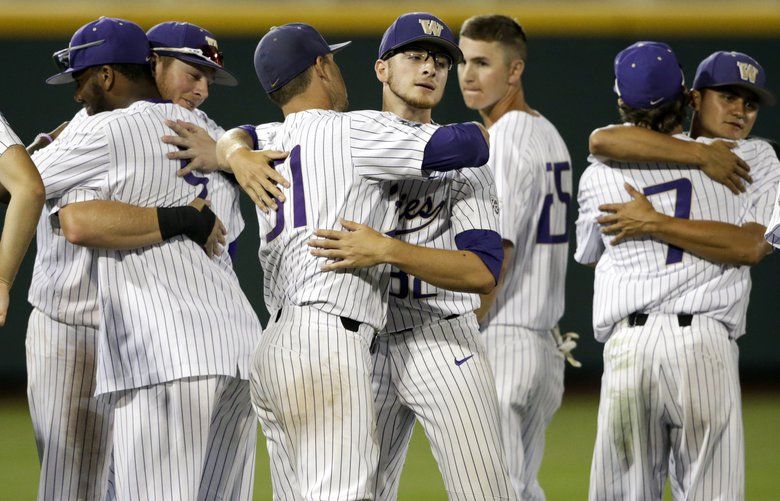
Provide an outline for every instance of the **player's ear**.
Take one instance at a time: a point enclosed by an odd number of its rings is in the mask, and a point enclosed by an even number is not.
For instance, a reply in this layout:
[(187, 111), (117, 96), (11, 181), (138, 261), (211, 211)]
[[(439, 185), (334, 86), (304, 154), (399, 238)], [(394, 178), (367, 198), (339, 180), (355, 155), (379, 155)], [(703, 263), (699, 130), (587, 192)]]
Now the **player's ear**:
[(521, 59), (513, 59), (509, 64), (509, 85), (519, 85), (520, 81), (525, 68), (525, 61)]
[(313, 66), (314, 72), (314, 77), (327, 82), (329, 78), (327, 66), (329, 63), (328, 58), (330, 55), (324, 56), (318, 56)]
[(158, 69), (158, 65), (160, 64), (161, 60), (159, 55), (153, 52), (149, 57), (148, 61), (150, 66), (153, 78), (157, 79)]
[(377, 79), (382, 83), (387, 83), (388, 80), (389, 62), (381, 59), (378, 59), (375, 63), (375, 71)]
[(115, 82), (116, 73), (112, 67), (108, 65), (102, 65), (98, 70), (96, 74), (96, 79), (98, 84), (104, 91), (108, 91), (114, 86)]
[(699, 112), (700, 110), (702, 98), (702, 92), (698, 90), (691, 90), (689, 95), (690, 97), (690, 104), (694, 111)]

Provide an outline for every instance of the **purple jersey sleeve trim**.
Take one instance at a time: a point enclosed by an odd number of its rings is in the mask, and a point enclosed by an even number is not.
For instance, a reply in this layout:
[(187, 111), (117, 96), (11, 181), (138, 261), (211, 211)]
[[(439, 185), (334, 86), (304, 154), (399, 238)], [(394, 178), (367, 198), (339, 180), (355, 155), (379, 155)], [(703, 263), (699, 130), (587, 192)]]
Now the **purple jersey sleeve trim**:
[(455, 235), (455, 242), (458, 249), (473, 252), (482, 260), (493, 276), (497, 285), (500, 277), (500, 273), (504, 257), (504, 253), (502, 243), (502, 238), (497, 232), (490, 230), (468, 230)]
[(444, 172), (465, 167), (477, 167), (485, 164), (489, 159), (489, 147), (479, 127), (471, 122), (463, 124), (455, 124), (442, 127), (436, 130), (425, 147), (422, 165), (423, 170)]
[(242, 125), (237, 128), (244, 130), (251, 136), (252, 140), (252, 149), (257, 150), (259, 145), (257, 144), (259, 143), (257, 134), (256, 129), (254, 125)]
[(238, 240), (236, 239), (229, 244), (227, 250), (228, 254), (230, 257), (232, 262), (235, 262), (235, 257), (236, 259), (238, 244)]

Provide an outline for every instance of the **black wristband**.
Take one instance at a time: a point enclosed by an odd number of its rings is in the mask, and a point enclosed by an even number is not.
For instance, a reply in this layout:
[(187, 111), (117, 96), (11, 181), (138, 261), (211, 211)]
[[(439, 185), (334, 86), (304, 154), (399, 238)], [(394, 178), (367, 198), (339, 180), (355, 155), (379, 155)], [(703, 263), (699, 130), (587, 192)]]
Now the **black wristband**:
[(157, 208), (158, 224), (163, 241), (182, 234), (202, 246), (206, 243), (211, 232), (216, 222), (216, 216), (208, 206), (204, 206), (199, 212), (195, 207), (189, 206), (185, 206), (166, 208)]

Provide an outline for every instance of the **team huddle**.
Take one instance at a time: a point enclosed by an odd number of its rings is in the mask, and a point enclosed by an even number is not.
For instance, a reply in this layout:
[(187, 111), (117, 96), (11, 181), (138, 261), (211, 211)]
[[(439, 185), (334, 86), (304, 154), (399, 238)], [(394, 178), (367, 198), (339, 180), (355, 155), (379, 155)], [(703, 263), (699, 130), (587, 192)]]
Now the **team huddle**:
[[(4, 119), (0, 125), (0, 192), (10, 200), (0, 252), (0, 315), (5, 319), (9, 290), (33, 233), (38, 249), (28, 298), (33, 307), (27, 330), (28, 397), (41, 466), (38, 499), (252, 499), (258, 421), (266, 438), (274, 495), (279, 500), (395, 500), (415, 421), (424, 428), (451, 500), (544, 500), (537, 478), (545, 446), (545, 430), (562, 402), (565, 361), (575, 366), (576, 333), (560, 333), (574, 191), (570, 153), (554, 125), (527, 103), (521, 82), (527, 58), (526, 36), (518, 22), (497, 14), (465, 20), (458, 37), (432, 13), (408, 13), (397, 18), (383, 34), (373, 71), (382, 88), (382, 110), (348, 111), (347, 90), (335, 57), (349, 42), (331, 45), (310, 24), (292, 23), (272, 28), (258, 43), (253, 62), (261, 87), (281, 112), (281, 121), (224, 130), (200, 110), (211, 85), (235, 85), (212, 33), (190, 23), (164, 22), (146, 32), (130, 21), (104, 17), (82, 26), (54, 57), (61, 70), (46, 83), (74, 84), (81, 111), (50, 134), (40, 134), (26, 151)], [(637, 42), (615, 56), (615, 89), (622, 124), (595, 130), (590, 137), (591, 156), (579, 184), (575, 261), (595, 268), (593, 334), (606, 346), (589, 499), (660, 499), (668, 477), (675, 499), (744, 499), (744, 452), (736, 339), (744, 333), (751, 268), (780, 244), (780, 162), (770, 142), (748, 138), (760, 107), (774, 105), (762, 66), (744, 53), (716, 52), (700, 63), (690, 92), (672, 49), (661, 42)], [(239, 206), (242, 191), (257, 205), (264, 301), (271, 318), (263, 329), (232, 270), (237, 240), (245, 229)], [(432, 118), (454, 67), (466, 107), (478, 112), (483, 121), (438, 125)]]

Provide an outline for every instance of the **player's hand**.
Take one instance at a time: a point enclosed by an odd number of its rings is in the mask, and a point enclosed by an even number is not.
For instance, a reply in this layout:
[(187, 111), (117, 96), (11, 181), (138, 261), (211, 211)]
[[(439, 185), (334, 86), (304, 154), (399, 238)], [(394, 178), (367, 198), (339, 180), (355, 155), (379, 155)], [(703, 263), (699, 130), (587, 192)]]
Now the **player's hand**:
[(187, 161), (186, 166), (177, 171), (177, 175), (183, 176), (194, 170), (207, 173), (218, 170), (216, 151), (216, 141), (211, 138), (206, 130), (194, 124), (184, 121), (165, 120), (165, 124), (174, 131), (177, 135), (164, 135), (161, 139), (164, 143), (177, 146), (181, 150), (167, 153), (167, 158)]
[[(227, 232), (225, 226), (219, 218), (216, 218), (213, 226), (206, 242), (202, 247), (210, 259), (221, 254), (226, 243), (226, 236)], [(211, 203), (210, 201), (200, 198), (195, 198), (189, 205), (201, 212), (204, 207), (210, 207)]]
[(700, 165), (701, 170), (709, 177), (713, 180), (729, 188), (735, 195), (745, 191), (745, 187), (744, 182), (752, 183), (752, 179), (749, 173), (751, 167), (731, 150), (736, 147), (738, 143), (730, 141), (719, 140), (708, 144), (702, 144), (702, 161)]
[(66, 121), (62, 123), (49, 133), (49, 135), (53, 138), (51, 139), (56, 139), (63, 130), (68, 126), (69, 122), (70, 121)]
[(0, 279), (0, 327), (4, 326), (6, 321), (7, 313), (9, 305), (10, 289), (10, 285), (4, 281)]
[(321, 238), (309, 240), (308, 245), (312, 248), (311, 255), (328, 258), (329, 262), (322, 266), (322, 271), (332, 271), (350, 268), (366, 268), (384, 262), (390, 246), (394, 240), (376, 231), (368, 226), (346, 220), (340, 219), (341, 224), (346, 231), (317, 229), (313, 234)]
[(254, 151), (247, 149), (237, 149), (229, 155), (226, 160), (238, 183), (262, 212), (268, 213), (269, 209), (277, 210), (276, 201), (285, 202), (285, 197), (278, 186), (280, 185), (286, 188), (290, 188), (290, 183), (272, 166), (273, 162), (287, 158), (289, 153), (269, 150), (259, 151)]
[(611, 245), (615, 245), (628, 238), (635, 238), (650, 235), (653, 225), (665, 217), (654, 209), (647, 197), (627, 183), (623, 186), (634, 200), (625, 203), (599, 205), (599, 210), (608, 214), (598, 217), (597, 221), (602, 227), (602, 233), (616, 236), (610, 241)]

